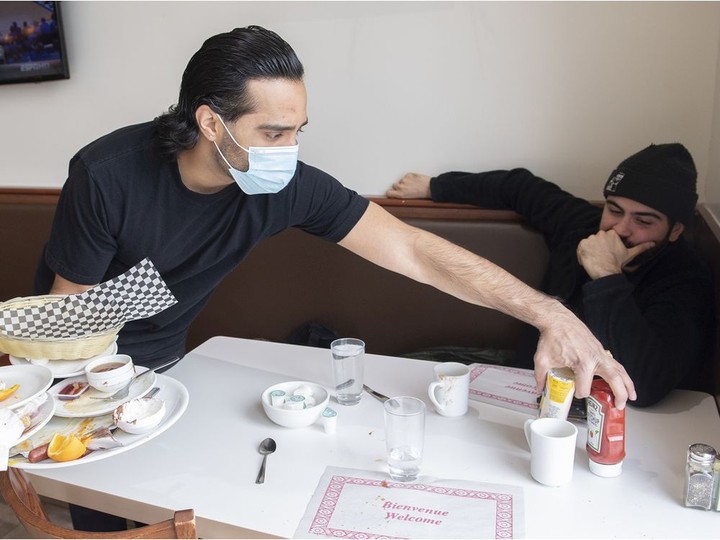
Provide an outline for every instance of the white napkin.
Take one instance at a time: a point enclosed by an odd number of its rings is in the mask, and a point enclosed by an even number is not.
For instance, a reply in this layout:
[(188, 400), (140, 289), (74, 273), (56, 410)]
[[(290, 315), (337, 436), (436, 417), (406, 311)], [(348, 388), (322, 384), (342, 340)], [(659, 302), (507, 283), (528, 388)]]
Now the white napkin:
[(7, 466), (9, 454), (9, 450), (22, 435), (25, 427), (19, 415), (15, 412), (6, 408), (0, 409), (0, 471), (7, 471)]
[(80, 294), (66, 296), (59, 300), (39, 306), (17, 309), (8, 309), (0, 312), (0, 329), (5, 335), (41, 339), (60, 339), (80, 337), (109, 330), (125, 322), (147, 318), (163, 311), (178, 302), (149, 258), (145, 259), (124, 273)]

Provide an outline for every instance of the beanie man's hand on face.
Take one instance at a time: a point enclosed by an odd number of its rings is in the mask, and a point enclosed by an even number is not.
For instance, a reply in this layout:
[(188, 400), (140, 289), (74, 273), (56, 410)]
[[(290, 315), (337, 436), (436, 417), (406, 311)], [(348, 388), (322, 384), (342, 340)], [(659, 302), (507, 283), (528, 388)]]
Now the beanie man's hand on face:
[(618, 234), (613, 230), (601, 231), (586, 238), (579, 243), (577, 250), (578, 261), (585, 269), (589, 277), (593, 280), (612, 275), (621, 273), (635, 257), (655, 246), (655, 242), (646, 242), (629, 248), (625, 246)]

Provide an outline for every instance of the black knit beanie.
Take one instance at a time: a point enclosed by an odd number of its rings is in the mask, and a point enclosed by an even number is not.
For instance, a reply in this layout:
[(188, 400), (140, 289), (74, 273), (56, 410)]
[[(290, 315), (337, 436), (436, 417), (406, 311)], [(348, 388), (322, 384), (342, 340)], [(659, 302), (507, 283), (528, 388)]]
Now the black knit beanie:
[(696, 184), (697, 172), (691, 155), (683, 145), (678, 143), (657, 145), (653, 144), (624, 160), (611, 174), (604, 188), (603, 194), (606, 198), (610, 195), (625, 197), (646, 205), (666, 215), (672, 222), (676, 221), (686, 224), (691, 222), (697, 200)]

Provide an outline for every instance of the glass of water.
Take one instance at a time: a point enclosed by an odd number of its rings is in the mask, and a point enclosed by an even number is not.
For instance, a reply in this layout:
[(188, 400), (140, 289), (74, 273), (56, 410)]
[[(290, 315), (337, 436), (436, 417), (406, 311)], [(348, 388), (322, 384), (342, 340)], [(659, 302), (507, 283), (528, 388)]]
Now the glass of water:
[(363, 389), (364, 361), (365, 344), (362, 340), (353, 338), (343, 338), (332, 341), (331, 347), (333, 370), (337, 402), (342, 405), (354, 405), (360, 402)]
[(392, 479), (404, 482), (414, 481), (418, 477), (422, 460), (424, 439), (425, 417), (425, 405), (423, 401), (414, 397), (402, 396), (389, 399), (384, 403), (386, 444), (388, 457), (389, 473)]

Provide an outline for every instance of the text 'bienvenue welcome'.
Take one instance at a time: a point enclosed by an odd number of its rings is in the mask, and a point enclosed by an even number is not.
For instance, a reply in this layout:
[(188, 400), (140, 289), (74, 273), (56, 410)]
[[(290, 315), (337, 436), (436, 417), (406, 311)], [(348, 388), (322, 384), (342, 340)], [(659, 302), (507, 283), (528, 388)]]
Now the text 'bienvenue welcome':
[(443, 510), (419, 507), (399, 504), (386, 500), (382, 508), (386, 510), (392, 510), (386, 512), (386, 520), (392, 520), (390, 519), (405, 521), (435, 525), (442, 525), (442, 520), (430, 516), (448, 517), (449, 512)]

